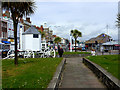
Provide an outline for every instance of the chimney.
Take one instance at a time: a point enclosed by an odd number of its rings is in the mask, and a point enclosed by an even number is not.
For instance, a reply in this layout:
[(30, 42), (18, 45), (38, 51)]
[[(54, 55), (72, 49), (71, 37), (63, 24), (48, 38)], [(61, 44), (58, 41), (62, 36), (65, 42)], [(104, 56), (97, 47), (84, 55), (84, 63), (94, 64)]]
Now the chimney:
[(31, 23), (30, 18), (31, 17), (27, 17), (26, 20), (27, 22)]

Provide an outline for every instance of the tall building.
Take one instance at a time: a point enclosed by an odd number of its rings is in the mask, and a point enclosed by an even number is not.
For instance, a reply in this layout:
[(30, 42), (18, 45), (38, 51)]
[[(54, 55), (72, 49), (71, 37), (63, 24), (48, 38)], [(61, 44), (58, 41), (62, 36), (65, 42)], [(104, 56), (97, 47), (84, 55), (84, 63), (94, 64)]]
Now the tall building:
[(46, 23), (44, 23), (44, 30), (46, 43), (51, 44), (53, 44), (53, 32), (54, 31), (50, 30), (49, 26), (48, 28)]

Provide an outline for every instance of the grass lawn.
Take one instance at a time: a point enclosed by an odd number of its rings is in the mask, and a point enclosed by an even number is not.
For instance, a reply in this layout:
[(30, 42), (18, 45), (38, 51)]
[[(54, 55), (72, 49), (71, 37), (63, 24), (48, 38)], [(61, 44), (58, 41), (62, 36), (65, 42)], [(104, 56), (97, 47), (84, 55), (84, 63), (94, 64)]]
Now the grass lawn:
[(120, 65), (120, 58), (119, 60), (118, 55), (104, 55), (100, 56), (89, 56), (85, 58), (87, 58), (93, 62), (99, 65), (105, 69), (109, 72), (114, 76), (120, 80), (120, 73), (119, 71), (120, 67), (119, 69)]
[(55, 72), (58, 65), (59, 65), (63, 58), (33, 58), (35, 59), (31, 58), (32, 59), (28, 58), (26, 59), (19, 59), (19, 65), (17, 67), (14, 65), (13, 60), (3, 60), (2, 63), (2, 87), (5, 88), (47, 88), (47, 86), (52, 78)]
[[(74, 54), (92, 54), (89, 52), (64, 52), (63, 55)], [(59, 52), (56, 52), (56, 56), (58, 53)]]

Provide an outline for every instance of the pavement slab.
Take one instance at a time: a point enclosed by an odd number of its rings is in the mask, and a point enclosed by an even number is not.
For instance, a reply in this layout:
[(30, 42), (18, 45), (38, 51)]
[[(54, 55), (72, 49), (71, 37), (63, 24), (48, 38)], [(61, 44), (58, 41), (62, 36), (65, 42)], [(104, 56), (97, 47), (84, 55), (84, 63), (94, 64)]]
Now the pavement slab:
[(66, 61), (67, 64), (65, 65), (65, 69), (64, 69), (62, 78), (60, 87), (58, 88), (106, 88), (98, 79), (93, 72), (82, 63), (82, 58), (80, 57), (76, 58), (67, 58)]

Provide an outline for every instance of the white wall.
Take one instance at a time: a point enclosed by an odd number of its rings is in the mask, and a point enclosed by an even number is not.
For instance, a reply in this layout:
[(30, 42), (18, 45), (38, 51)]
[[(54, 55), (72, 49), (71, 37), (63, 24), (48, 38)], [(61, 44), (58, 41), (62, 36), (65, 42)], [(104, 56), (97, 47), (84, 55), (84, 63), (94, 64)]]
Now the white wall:
[[(20, 37), (19, 41), (20, 49), (22, 50), (23, 49), (22, 46), (22, 34), (24, 31), (24, 25), (20, 23), (19, 26), (19, 38)], [(21, 27), (22, 25), (22, 28), (20, 28)]]
[[(7, 23), (7, 27), (8, 37), (14, 38), (14, 34), (13, 27), (14, 29), (13, 24), (13, 23), (12, 19), (8, 19)], [(9, 29), (10, 29), (10, 30), (9, 31)]]
[(33, 34), (26, 34), (24, 35), (23, 36), (23, 50), (28, 50), (37, 51), (41, 50), (41, 35), (39, 35), (39, 38), (33, 38)]
[(61, 43), (65, 44), (65, 39), (63, 37), (61, 40)]

